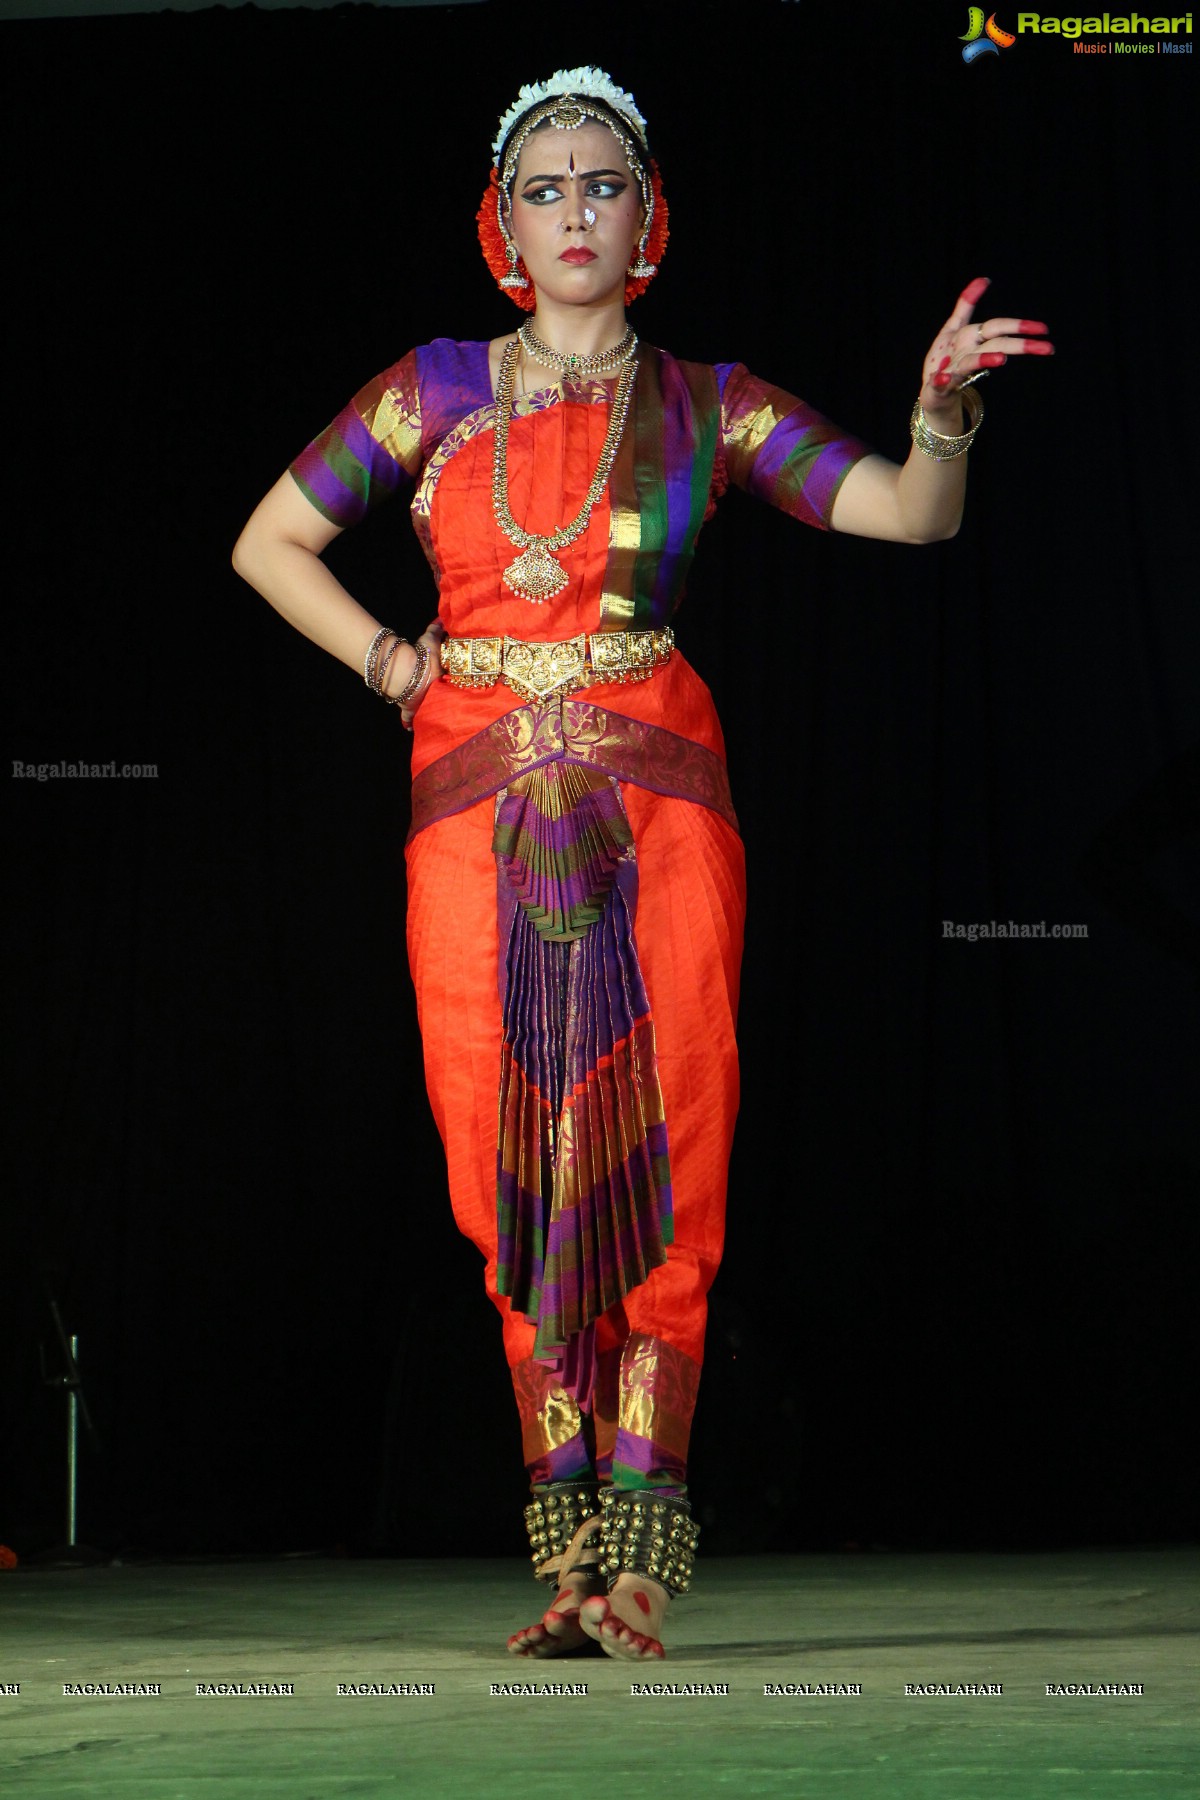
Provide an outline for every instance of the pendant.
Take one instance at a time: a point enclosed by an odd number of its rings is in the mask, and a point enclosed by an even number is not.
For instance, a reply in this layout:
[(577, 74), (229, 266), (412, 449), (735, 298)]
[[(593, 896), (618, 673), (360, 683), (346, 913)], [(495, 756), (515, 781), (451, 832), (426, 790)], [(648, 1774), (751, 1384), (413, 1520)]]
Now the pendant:
[(562, 566), (547, 549), (544, 541), (535, 541), (503, 571), (503, 581), (518, 597), (539, 605), (559, 594), (569, 583), (569, 578)]

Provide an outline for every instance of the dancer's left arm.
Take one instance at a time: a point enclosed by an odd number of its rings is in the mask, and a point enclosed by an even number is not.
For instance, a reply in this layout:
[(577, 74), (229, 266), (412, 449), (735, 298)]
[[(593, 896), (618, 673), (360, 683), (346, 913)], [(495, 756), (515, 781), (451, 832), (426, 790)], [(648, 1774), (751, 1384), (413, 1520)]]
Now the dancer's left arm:
[[(876, 454), (865, 457), (850, 470), (839, 489), (828, 522), (834, 532), (923, 545), (955, 536), (964, 506), (967, 454), (940, 463), (914, 446), (903, 466)], [(953, 436), (965, 431), (964, 408), (958, 392), (966, 379), (979, 371), (999, 368), (1013, 355), (1052, 355), (1045, 323), (1014, 317), (997, 317), (973, 324), (973, 311), (990, 284), (988, 278), (977, 278), (966, 286), (924, 360), (920, 402), (928, 427), (939, 434)]]

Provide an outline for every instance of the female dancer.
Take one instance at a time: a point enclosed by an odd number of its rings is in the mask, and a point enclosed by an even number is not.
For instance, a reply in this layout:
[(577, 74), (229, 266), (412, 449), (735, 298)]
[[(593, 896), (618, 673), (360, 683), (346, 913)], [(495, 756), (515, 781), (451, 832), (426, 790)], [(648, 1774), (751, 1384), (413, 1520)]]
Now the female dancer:
[[(430, 1097), (446, 1149), (453, 1215), (485, 1256), (485, 1285), (501, 1314), (533, 1496), (526, 1515), (535, 1572), (555, 1593), (541, 1619), (508, 1640), (514, 1655), (552, 1656), (592, 1647), (631, 1661), (658, 1657), (668, 1600), (688, 1589), (698, 1531), (687, 1502), (686, 1455), (703, 1351), (707, 1293), (721, 1257), (727, 1168), (738, 1097), (735, 1024), (744, 912), (743, 860), (711, 695), (675, 648), (670, 625), (701, 525), (730, 481), (817, 527), (915, 544), (952, 537), (961, 519), (967, 451), (983, 412), (973, 381), (1012, 355), (1052, 353), (1044, 324), (1007, 316), (973, 322), (987, 280), (967, 286), (927, 353), (902, 468), (743, 367), (687, 364), (637, 341), (624, 308), (653, 279), (666, 242), (667, 212), (641, 113), (603, 71), (583, 67), (523, 90), (501, 121), (478, 228), (488, 266), (531, 319), (491, 343), (434, 340), (368, 382), (258, 505), (234, 551), (235, 568), (293, 625), (351, 667), (414, 728), (408, 934)], [(439, 588), (438, 618), (412, 646), (357, 605), (320, 560), (335, 535), (402, 488)]]

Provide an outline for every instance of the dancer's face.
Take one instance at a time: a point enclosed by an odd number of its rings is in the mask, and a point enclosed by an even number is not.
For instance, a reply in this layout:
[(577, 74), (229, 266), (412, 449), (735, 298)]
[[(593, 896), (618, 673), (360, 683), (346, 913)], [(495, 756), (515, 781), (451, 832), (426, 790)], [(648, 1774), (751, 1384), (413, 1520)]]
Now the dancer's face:
[(605, 126), (591, 120), (571, 132), (551, 127), (536, 129), (522, 146), (512, 190), (510, 229), (538, 293), (569, 304), (595, 304), (623, 294), (626, 274), (640, 237), (643, 219), (640, 188), (613, 133)]

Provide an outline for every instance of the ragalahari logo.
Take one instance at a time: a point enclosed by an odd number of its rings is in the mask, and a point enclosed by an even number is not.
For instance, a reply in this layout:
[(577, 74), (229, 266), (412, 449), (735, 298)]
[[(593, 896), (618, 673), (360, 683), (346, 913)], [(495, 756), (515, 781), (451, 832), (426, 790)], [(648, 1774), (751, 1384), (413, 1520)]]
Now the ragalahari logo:
[(985, 19), (982, 7), (972, 5), (969, 9), (969, 31), (962, 36), (963, 47), (962, 57), (969, 64), (983, 54), (998, 54), (1000, 49), (1010, 48), (1016, 41), (1014, 35), (1003, 30), (997, 25), (994, 12)]

